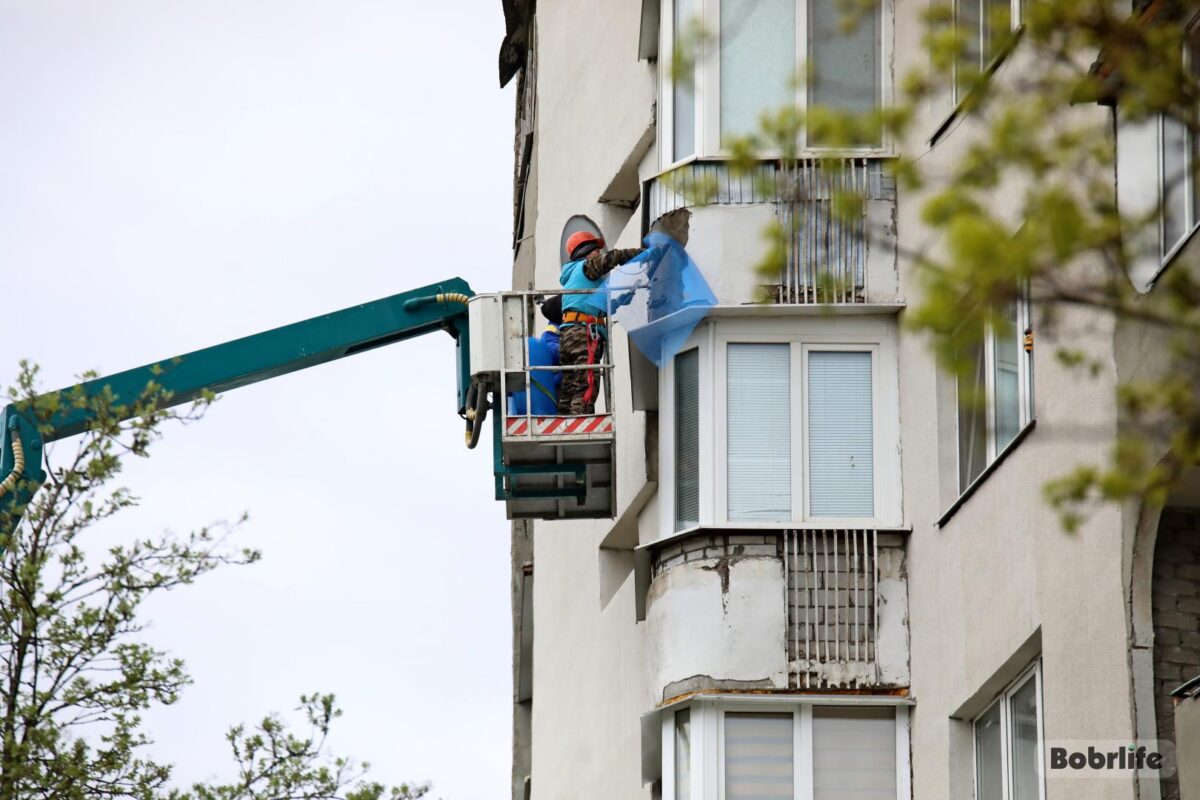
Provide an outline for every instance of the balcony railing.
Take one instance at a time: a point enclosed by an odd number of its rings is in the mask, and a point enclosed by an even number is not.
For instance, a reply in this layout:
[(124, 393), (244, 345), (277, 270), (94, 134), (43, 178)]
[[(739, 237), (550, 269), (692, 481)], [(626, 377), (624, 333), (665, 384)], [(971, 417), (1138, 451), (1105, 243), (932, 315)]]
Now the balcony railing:
[(898, 535), (869, 530), (803, 530), (785, 532), (784, 554), (787, 583), (787, 641), (790, 685), (794, 688), (872, 688), (908, 685), (907, 598), (903, 541)]
[(784, 257), (779, 276), (766, 287), (774, 302), (792, 304), (868, 302), (870, 274), (869, 256), (876, 237), (872, 220), (879, 220), (886, 229), (891, 226), (896, 193), (894, 179), (879, 158), (806, 159), (787, 162), (765, 162), (749, 172), (738, 172), (722, 161), (698, 161), (680, 167), (647, 183), (645, 224), (651, 225), (669, 211), (705, 205), (729, 206), (775, 204)]

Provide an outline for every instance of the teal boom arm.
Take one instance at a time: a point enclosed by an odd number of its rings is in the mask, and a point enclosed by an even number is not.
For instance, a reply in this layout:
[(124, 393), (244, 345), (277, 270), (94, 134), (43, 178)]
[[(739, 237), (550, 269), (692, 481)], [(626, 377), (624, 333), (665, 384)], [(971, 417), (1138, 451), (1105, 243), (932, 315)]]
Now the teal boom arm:
[[(455, 338), (457, 363), (457, 410), (464, 413), (469, 382), (469, 343), (466, 300), (473, 294), (465, 280), (455, 278), (234, 340), (80, 384), (79, 388), (90, 397), (110, 388), (116, 404), (124, 405), (133, 416), (133, 406), (151, 381), (171, 393), (167, 405), (185, 404), (208, 392), (220, 393), (442, 329)], [(43, 443), (83, 433), (91, 420), (90, 410), (63, 404), (63, 409), (40, 426), (13, 404), (0, 413), (0, 538), (11, 532), (37, 486), (46, 479), (41, 467)]]

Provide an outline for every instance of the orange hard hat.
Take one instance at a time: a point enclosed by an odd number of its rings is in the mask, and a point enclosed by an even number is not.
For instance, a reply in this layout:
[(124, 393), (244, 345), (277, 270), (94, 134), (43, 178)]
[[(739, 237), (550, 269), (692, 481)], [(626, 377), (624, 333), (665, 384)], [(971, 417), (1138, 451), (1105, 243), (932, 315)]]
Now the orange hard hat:
[(603, 239), (588, 231), (578, 231), (570, 236), (567, 241), (567, 252), (570, 257), (574, 258), (577, 249), (586, 244), (592, 243), (596, 243), (597, 247), (603, 247), (605, 243)]

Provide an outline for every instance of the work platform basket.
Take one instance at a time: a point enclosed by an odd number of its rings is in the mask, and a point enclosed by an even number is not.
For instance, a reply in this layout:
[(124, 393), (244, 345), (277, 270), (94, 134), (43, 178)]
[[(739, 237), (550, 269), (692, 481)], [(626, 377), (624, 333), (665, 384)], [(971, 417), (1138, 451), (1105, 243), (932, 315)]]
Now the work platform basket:
[[(569, 519), (614, 517), (615, 510), (615, 426), (613, 408), (611, 345), (605, 342), (592, 365), (565, 367), (532, 356), (541, 349), (530, 340), (540, 338), (548, 323), (539, 312), (539, 303), (552, 295), (579, 294), (567, 291), (485, 293), (472, 298), (469, 304), (470, 330), (470, 370), (474, 381), (492, 390), (496, 498), (505, 501), (508, 518)], [(596, 383), (595, 413), (576, 416), (556, 414), (545, 390), (556, 382), (554, 377), (574, 369), (592, 373)]]

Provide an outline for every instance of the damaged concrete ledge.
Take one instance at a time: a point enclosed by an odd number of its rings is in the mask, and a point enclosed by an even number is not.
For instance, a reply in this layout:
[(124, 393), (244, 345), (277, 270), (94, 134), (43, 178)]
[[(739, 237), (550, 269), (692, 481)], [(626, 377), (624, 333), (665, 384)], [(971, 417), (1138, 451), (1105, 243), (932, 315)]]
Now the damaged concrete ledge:
[[(781, 536), (789, 531), (806, 530), (829, 530), (829, 525), (808, 523), (792, 525), (756, 528), (739, 525), (692, 526), (645, 544), (637, 545), (634, 549), (635, 599), (636, 621), (643, 622), (646, 618), (646, 601), (649, 588), (653, 578), (653, 556), (656, 551), (697, 536), (714, 535), (766, 535)], [(861, 529), (875, 531), (881, 534), (893, 534), (904, 536), (911, 534), (911, 526), (866, 526)]]

